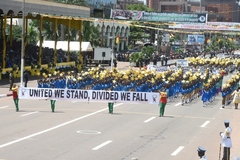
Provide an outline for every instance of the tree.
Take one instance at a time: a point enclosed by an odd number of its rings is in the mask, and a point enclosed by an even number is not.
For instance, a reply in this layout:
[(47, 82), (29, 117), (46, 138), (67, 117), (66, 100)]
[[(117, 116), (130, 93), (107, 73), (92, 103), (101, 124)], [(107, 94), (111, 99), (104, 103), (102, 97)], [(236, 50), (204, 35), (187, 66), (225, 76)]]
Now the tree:
[(141, 51), (145, 56), (150, 58), (152, 61), (153, 57), (153, 53), (154, 54), (156, 49), (152, 46), (146, 46), (148, 47), (143, 47)]
[(126, 8), (128, 9), (126, 10), (132, 10), (141, 11), (145, 11), (150, 12), (155, 11), (153, 9), (146, 6), (147, 5), (139, 4), (127, 4)]
[[(134, 22), (133, 22), (131, 27), (130, 25), (130, 35), (129, 40), (130, 38), (130, 44), (135, 44), (137, 40), (138, 41), (143, 41), (144, 39), (148, 39), (153, 36), (152, 35), (152, 34), (154, 31), (155, 30), (142, 28), (135, 26), (133, 25), (141, 25), (143, 24), (138, 22)], [(127, 5), (127, 7), (125, 7), (129, 10), (144, 11), (152, 11), (154, 10), (150, 8), (145, 5), (141, 4), (130, 4), (132, 5)], [(154, 35), (155, 37), (155, 34)]]
[(53, 2), (62, 3), (70, 4), (82, 6), (89, 6), (87, 4), (87, 0), (52, 0)]
[(93, 47), (98, 46), (100, 46), (101, 42), (100, 36), (100, 32), (97, 27), (95, 27), (92, 23), (88, 21), (84, 21), (83, 24), (83, 41), (89, 41)]
[(143, 41), (145, 37), (146, 38), (150, 38), (149, 37), (148, 33), (147, 35), (144, 29), (142, 28), (137, 27), (133, 25), (134, 26), (130, 26), (130, 33), (129, 40), (130, 44), (135, 45), (137, 41)]
[(210, 42), (206, 48), (207, 51), (215, 51), (223, 48), (232, 49), (236, 49), (237, 47), (237, 45), (235, 41), (233, 40), (235, 39), (230, 38), (226, 36), (227, 37), (223, 36), (225, 37), (221, 36), (213, 36), (210, 41), (211, 43)]
[(132, 54), (131, 53), (129, 60), (131, 63), (136, 63), (136, 65), (138, 68), (140, 64), (139, 64), (141, 59), (142, 61), (144, 58), (144, 54), (141, 52), (136, 52)]
[(36, 45), (39, 38), (36, 30), (33, 26), (29, 26), (27, 38), (27, 43), (29, 44)]
[(13, 38), (12, 36), (13, 40), (20, 41), (22, 40), (22, 27), (17, 25), (13, 25), (12, 28), (12, 34)]

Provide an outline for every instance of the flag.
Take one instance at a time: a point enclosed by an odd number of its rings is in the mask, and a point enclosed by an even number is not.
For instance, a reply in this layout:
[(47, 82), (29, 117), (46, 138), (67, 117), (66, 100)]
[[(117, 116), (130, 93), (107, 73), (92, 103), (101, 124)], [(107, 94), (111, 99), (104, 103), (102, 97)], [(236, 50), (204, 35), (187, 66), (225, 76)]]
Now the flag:
[(120, 41), (120, 36), (118, 31), (117, 30), (116, 37), (116, 43), (117, 45)]

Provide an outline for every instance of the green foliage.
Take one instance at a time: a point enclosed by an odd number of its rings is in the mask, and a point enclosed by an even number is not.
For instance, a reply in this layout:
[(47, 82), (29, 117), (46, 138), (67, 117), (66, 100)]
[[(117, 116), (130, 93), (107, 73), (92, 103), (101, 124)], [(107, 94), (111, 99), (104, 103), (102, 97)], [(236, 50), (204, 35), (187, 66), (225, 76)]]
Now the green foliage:
[[(130, 41), (128, 41), (132, 44), (135, 44), (137, 40), (138, 41), (142, 41), (143, 39), (150, 38), (151, 36), (152, 30), (147, 29), (138, 27), (136, 27), (133, 25), (134, 26), (130, 26), (130, 35), (129, 37)], [(147, 5), (139, 4), (130, 4), (132, 5), (127, 5), (127, 10), (145, 11), (149, 11), (147, 12), (153, 11), (153, 9), (146, 6)], [(141, 25), (140, 23), (139, 25)]]
[(144, 59), (144, 54), (141, 52), (137, 52), (132, 54), (131, 53), (129, 60), (131, 62), (137, 63), (142, 59)]
[(86, 1), (88, 0), (51, 0), (51, 1), (59, 3), (71, 4), (76, 5), (83, 6), (87, 6), (87, 2)]
[(156, 49), (152, 46), (146, 46), (148, 47), (143, 47), (141, 51), (142, 53), (148, 57), (150, 57), (151, 60), (153, 57), (154, 52), (155, 54)]
[(14, 24), (12, 27), (12, 32), (13, 40), (21, 41), (22, 39), (22, 27), (17, 25), (15, 26)]
[(38, 37), (37, 31), (36, 30), (33, 26), (29, 26), (27, 38), (27, 43), (29, 44), (36, 45), (39, 38)]
[(143, 11), (149, 11), (147, 12), (155, 11), (153, 9), (146, 6), (147, 5), (139, 4), (127, 4), (126, 8), (128, 9), (126, 10), (130, 10)]
[(131, 26), (130, 29), (130, 37), (129, 35), (130, 41), (128, 41), (132, 44), (135, 44), (137, 40), (138, 41), (142, 41), (144, 38), (148, 38), (149, 36), (150, 35), (146, 35), (145, 30), (141, 28), (133, 26)]
[(216, 36), (218, 35), (214, 36), (211, 39), (211, 43), (207, 45), (206, 50), (210, 51), (217, 50), (223, 48), (230, 48), (235, 49), (239, 47), (237, 46), (235, 41), (232, 39), (226, 36), (222, 37), (224, 36)]
[(83, 24), (83, 41), (89, 41), (93, 47), (98, 46), (100, 46), (101, 42), (100, 36), (101, 38), (100, 32), (97, 27), (95, 27), (92, 23), (88, 21), (84, 21)]

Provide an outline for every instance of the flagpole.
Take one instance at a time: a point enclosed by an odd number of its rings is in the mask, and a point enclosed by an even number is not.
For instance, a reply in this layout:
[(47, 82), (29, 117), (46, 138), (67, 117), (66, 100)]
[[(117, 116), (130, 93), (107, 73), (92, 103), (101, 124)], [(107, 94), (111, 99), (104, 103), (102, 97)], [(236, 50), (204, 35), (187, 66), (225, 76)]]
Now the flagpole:
[(23, 4), (22, 15), (22, 36), (21, 51), (21, 73), (20, 82), (20, 86), (23, 87), (23, 77), (24, 63), (24, 44), (25, 30), (25, 18), (24, 20), (25, 16), (25, 0), (23, 0)]
[[(112, 39), (112, 49), (111, 62), (111, 71), (113, 68), (113, 60), (114, 54), (115, 40), (115, 29), (114, 22), (115, 18), (113, 14), (112, 13), (113, 17), (113, 27), (112, 32), (113, 32), (112, 36), (113, 34)], [(117, 8), (116, 7), (116, 0), (115, 1), (115, 5), (114, 3), (113, 9)]]

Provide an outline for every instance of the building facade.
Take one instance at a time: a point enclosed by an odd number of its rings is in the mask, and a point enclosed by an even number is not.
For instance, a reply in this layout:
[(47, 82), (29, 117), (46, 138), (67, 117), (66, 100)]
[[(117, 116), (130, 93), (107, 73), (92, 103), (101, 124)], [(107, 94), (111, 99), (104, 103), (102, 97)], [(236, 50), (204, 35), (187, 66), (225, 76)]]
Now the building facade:
[[(94, 20), (94, 25), (97, 26), (98, 30), (102, 33), (102, 38), (101, 36), (102, 42), (102, 46), (98, 46), (101, 47), (113, 48), (112, 47), (114, 42), (115, 48), (116, 46), (116, 51), (122, 51), (127, 50), (127, 47), (129, 43), (130, 27), (131, 26), (123, 24), (117, 23), (107, 22), (96, 20), (95, 22)], [(118, 34), (120, 38), (120, 42), (116, 45), (115, 44), (117, 34)]]
[(147, 0), (147, 3), (148, 7), (152, 8), (157, 12), (164, 12), (193, 13), (200, 13), (200, 12), (204, 13), (208, 13), (208, 21), (227, 22), (240, 22), (240, 15), (239, 17), (240, 12), (240, 8), (238, 4), (237, 5), (236, 0)]

